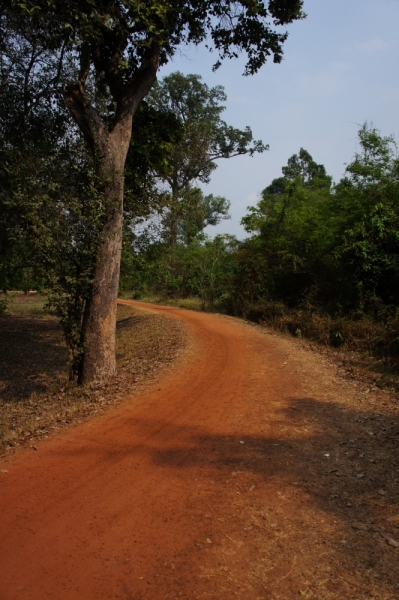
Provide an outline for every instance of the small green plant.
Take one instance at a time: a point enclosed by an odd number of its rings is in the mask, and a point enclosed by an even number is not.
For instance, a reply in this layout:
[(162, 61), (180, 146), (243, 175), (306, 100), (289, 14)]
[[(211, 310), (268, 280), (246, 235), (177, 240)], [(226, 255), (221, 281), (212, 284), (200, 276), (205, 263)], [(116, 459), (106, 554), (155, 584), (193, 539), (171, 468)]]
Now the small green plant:
[(6, 314), (7, 310), (7, 308), (8, 302), (6, 298), (0, 300), (0, 316), (4, 316)]
[(337, 331), (333, 331), (331, 335), (331, 342), (333, 346), (338, 346), (336, 347), (343, 345), (344, 341), (344, 338), (341, 332)]

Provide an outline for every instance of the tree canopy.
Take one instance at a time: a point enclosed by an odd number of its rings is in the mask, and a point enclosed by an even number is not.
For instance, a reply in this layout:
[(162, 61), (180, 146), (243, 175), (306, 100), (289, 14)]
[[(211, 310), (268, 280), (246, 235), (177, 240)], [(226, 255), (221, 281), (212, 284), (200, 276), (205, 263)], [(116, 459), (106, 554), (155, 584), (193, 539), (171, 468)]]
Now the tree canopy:
[[(129, 176), (126, 181), (127, 191), (132, 185), (141, 205), (151, 205), (150, 196), (159, 198), (153, 204), (157, 209), (163, 208), (163, 236), (171, 243), (175, 243), (179, 234), (187, 241), (210, 224), (216, 225), (222, 218), (227, 218), (229, 204), (227, 200), (210, 196), (205, 197), (197, 187), (197, 183), (209, 183), (212, 172), (217, 168), (217, 161), (244, 154), (251, 155), (269, 149), (260, 141), (254, 141), (250, 127), (240, 130), (229, 125), (221, 119), (227, 98), (222, 86), (209, 88), (198, 75), (184, 75), (178, 72), (166, 77), (154, 86), (138, 112), (139, 118), (128, 155), (127, 164), (146, 164), (139, 187), (134, 178), (137, 170), (132, 170), (133, 178)], [(159, 149), (154, 152), (150, 149), (143, 158), (143, 141), (147, 138)], [(142, 115), (152, 115), (156, 120), (150, 121)], [(144, 148), (149, 145), (144, 141)]]
[[(253, 74), (270, 58), (280, 63), (287, 34), (281, 27), (304, 17), (301, 0), (244, 1), (206, 0), (105, 0), (101, 2), (90, 0), (24, 0), (3, 0), (0, 18), (0, 43), (2, 78), (7, 88), (2, 88), (2, 94), (16, 117), (11, 128), (2, 128), (8, 137), (18, 130), (26, 132), (26, 115), (30, 112), (36, 114), (38, 127), (32, 139), (40, 135), (39, 115), (44, 115), (49, 137), (57, 147), (58, 133), (47, 117), (54, 114), (54, 123), (63, 127), (65, 115), (60, 104), (62, 100), (90, 150), (94, 177), (90, 179), (95, 188), (94, 198), (101, 198), (101, 218), (98, 222), (90, 282), (79, 319), (81, 346), (80, 382), (84, 383), (108, 378), (115, 370), (115, 323), (123, 224), (124, 170), (132, 132), (133, 117), (155, 82), (158, 70), (184, 45), (205, 43), (217, 54), (214, 69), (225, 59), (237, 57), (242, 52), (246, 57), (245, 75)], [(83, 161), (80, 168), (85, 169), (89, 163)]]
[(204, 306), (266, 322), (298, 336), (303, 335), (324, 343), (340, 345), (350, 341), (350, 346), (371, 351), (397, 362), (399, 354), (399, 165), (394, 138), (382, 136), (374, 126), (366, 124), (359, 129), (359, 150), (347, 166), (343, 178), (335, 184), (324, 168), (303, 148), (291, 157), (282, 168), (282, 177), (273, 180), (261, 193), (257, 204), (249, 209), (242, 222), (249, 236), (241, 242), (229, 236), (216, 236), (215, 240), (196, 238), (187, 244), (180, 240), (176, 246), (162, 249), (159, 243), (153, 242), (138, 250), (135, 260), (143, 266), (132, 286), (137, 294), (153, 293), (169, 297), (198, 296)]
[(209, 183), (211, 174), (217, 167), (216, 160), (224, 158), (229, 158), (244, 154), (252, 155), (256, 152), (262, 152), (269, 148), (260, 141), (254, 141), (250, 127), (240, 130), (229, 125), (221, 119), (227, 97), (222, 86), (209, 88), (198, 75), (184, 75), (177, 72), (166, 77), (154, 86), (147, 98), (148, 103), (158, 111), (168, 111), (175, 116), (180, 128), (180, 139), (173, 146), (169, 161), (157, 175), (161, 179), (167, 182), (174, 195), (189, 187), (195, 181)]

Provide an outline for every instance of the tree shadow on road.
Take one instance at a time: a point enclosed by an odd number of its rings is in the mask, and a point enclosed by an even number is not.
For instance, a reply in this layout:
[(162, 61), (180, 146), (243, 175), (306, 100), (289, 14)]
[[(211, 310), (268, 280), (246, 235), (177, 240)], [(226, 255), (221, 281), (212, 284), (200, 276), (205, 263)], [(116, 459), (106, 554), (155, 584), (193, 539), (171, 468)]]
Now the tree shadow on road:
[[(365, 409), (356, 410), (312, 398), (293, 398), (288, 400), (279, 414), (281, 418), (272, 434), (268, 436), (250, 432), (245, 424), (240, 434), (221, 436), (203, 431), (198, 427), (175, 426), (165, 422), (159, 442), (162, 449), (142, 447), (142, 451), (151, 453), (154, 463), (177, 469), (199, 468), (216, 482), (221, 481), (226, 492), (240, 493), (243, 515), (246, 502), (260, 510), (293, 511), (298, 514), (285, 514), (285, 527), (295, 538), (295, 518), (302, 522), (302, 537), (307, 540), (309, 552), (317, 563), (317, 547), (320, 552), (330, 546), (335, 556), (334, 562), (344, 566), (346, 572), (368, 591), (355, 590), (346, 597), (394, 598), (399, 596), (399, 569), (396, 544), (399, 540), (399, 470), (399, 426), (391, 415), (375, 414)], [(323, 531), (323, 514), (333, 525)], [(215, 494), (215, 504), (226, 502), (225, 497)], [(261, 493), (256, 497), (248, 492), (254, 487)], [(175, 445), (172, 440), (180, 440)]]
[[(259, 582), (267, 598), (291, 598), (302, 582), (309, 581), (309, 590), (322, 585), (317, 592), (306, 592), (305, 597), (325, 599), (364, 599), (387, 600), (397, 598), (399, 590), (399, 568), (395, 544), (399, 541), (398, 450), (399, 440), (397, 419), (382, 407), (379, 415), (365, 407), (356, 407), (308, 397), (283, 399), (283, 408), (273, 414), (273, 421), (260, 423), (250, 412), (239, 421), (227, 414), (220, 434), (203, 426), (161, 420), (157, 414), (149, 418), (126, 417), (124, 431), (119, 429), (110, 445), (96, 444), (68, 450), (68, 454), (93, 453), (98, 468), (116, 472), (116, 466), (124, 464), (124, 476), (137, 477), (134, 466), (141, 455), (145, 464), (154, 465), (151, 480), (156, 491), (156, 477), (162, 478), (162, 488), (167, 495), (166, 477), (174, 498), (177, 489), (181, 491), (183, 503), (172, 507), (170, 518), (175, 519), (182, 505), (186, 506), (185, 518), (194, 521), (216, 541), (214, 551), (226, 549), (222, 543), (243, 544), (250, 556), (247, 577)], [(281, 578), (286, 578), (286, 596), (275, 596), (273, 590)], [(176, 568), (185, 569), (186, 555), (173, 558)], [(227, 556), (222, 552), (217, 559), (222, 565)], [(168, 510), (162, 499), (159, 510)]]

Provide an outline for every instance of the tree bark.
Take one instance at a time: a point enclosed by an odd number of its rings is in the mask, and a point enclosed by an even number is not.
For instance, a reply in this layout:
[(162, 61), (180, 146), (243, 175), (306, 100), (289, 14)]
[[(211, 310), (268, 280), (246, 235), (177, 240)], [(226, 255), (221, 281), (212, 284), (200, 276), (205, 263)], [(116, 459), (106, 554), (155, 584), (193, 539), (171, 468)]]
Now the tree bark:
[(97, 176), (102, 184), (102, 189), (105, 205), (105, 216), (95, 260), (95, 268), (91, 293), (87, 301), (82, 328), (83, 356), (78, 375), (79, 384), (104, 381), (116, 373), (115, 344), (116, 314), (122, 241), (124, 176), (125, 163), (132, 133), (133, 116), (137, 110), (141, 101), (146, 95), (154, 84), (159, 63), (159, 49), (154, 45), (150, 47), (130, 86), (118, 88), (114, 80), (114, 70), (110, 69), (110, 87), (117, 104), (117, 112), (113, 128), (109, 131), (100, 115), (88, 99), (85, 88), (85, 81), (90, 69), (91, 56), (95, 56), (95, 52), (91, 52), (87, 45), (83, 45), (81, 56), (81, 69), (78, 81), (64, 87), (64, 95), (67, 107), (82, 132), (93, 155)]
[(115, 344), (116, 313), (119, 282), (119, 275), (122, 241), (123, 200), (124, 178), (124, 167), (130, 136), (125, 135), (128, 139), (113, 139), (97, 167), (97, 174), (104, 185), (104, 193), (107, 204), (104, 224), (100, 237), (91, 295), (88, 301), (83, 326), (84, 353), (79, 374), (79, 383), (86, 384), (95, 381), (103, 381), (116, 373)]

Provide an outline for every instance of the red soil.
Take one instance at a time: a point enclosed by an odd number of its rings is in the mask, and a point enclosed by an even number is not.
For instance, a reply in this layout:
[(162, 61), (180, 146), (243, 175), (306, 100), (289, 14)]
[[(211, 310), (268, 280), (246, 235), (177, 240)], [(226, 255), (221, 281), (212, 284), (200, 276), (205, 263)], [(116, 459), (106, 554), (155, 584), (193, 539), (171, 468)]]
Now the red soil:
[[(227, 318), (164, 307), (150, 308), (185, 322), (193, 345), (173, 370), (144, 394), (47, 440), (38, 442), (37, 451), (27, 450), (1, 464), (0, 486), (0, 600), (67, 600), (199, 598), (282, 599), (299, 597), (326, 598), (399, 598), (399, 577), (391, 558), (398, 551), (381, 538), (350, 526), (362, 516), (355, 512), (356, 498), (348, 508), (344, 491), (350, 487), (349, 474), (337, 480), (333, 467), (334, 449), (346, 436), (345, 427), (354, 418), (329, 397), (328, 370), (319, 375), (320, 397), (309, 396), (313, 364), (304, 365), (287, 342)], [(378, 521), (380, 507), (367, 505)], [(362, 498), (363, 488), (352, 493)], [(366, 529), (374, 521), (364, 519)], [(135, 307), (150, 307), (133, 302)]]

